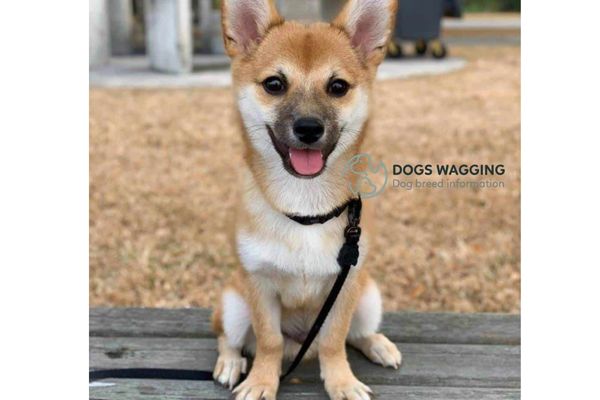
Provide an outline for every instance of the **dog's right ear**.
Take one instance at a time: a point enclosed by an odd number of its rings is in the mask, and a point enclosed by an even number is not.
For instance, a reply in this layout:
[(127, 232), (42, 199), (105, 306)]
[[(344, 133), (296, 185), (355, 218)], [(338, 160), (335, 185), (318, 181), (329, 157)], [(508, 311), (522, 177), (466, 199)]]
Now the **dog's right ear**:
[(222, 0), (221, 13), (222, 28), (226, 51), (230, 57), (234, 57), (240, 54), (249, 53), (262, 39), (270, 27), (283, 23), (283, 19), (278, 13), (272, 0)]
[(336, 18), (332, 21), (332, 25), (337, 27), (347, 33), (351, 41), (352, 46), (364, 60), (376, 66), (384, 59), (387, 45), (393, 31), (398, 2), (397, 0), (347, 0), (346, 4)]

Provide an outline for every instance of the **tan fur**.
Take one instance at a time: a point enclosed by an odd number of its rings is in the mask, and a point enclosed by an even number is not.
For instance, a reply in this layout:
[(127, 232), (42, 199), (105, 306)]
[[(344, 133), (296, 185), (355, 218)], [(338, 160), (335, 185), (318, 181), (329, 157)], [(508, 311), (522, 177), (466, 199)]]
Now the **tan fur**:
[[(377, 67), (383, 58), (384, 50), (377, 48), (367, 55), (359, 54), (350, 44), (350, 37), (344, 29), (349, 13), (347, 6), (331, 24), (321, 23), (306, 25), (294, 22), (284, 22), (277, 12), (272, 1), (268, 0), (268, 17), (264, 25), (258, 26), (259, 38), (255, 43), (242, 45), (233, 39), (232, 24), (228, 17), (232, 0), (222, 2), (223, 27), (226, 49), (232, 60), (234, 91), (252, 90), (262, 108), (285, 107), (287, 102), (298, 112), (307, 114), (329, 108), (337, 112), (356, 106), (356, 102), (362, 91), (368, 95), (371, 90)], [(255, 341), (255, 356), (251, 373), (234, 391), (238, 399), (276, 398), (283, 356), (292, 357), (299, 348), (299, 343), (284, 336), (281, 323), (302, 315), (312, 319), (318, 312), (335, 278), (335, 273), (319, 277), (290, 275), (276, 270), (248, 271), (240, 259), (240, 266), (223, 292), (237, 295), (249, 306), (251, 318), (251, 333)], [(354, 377), (347, 360), (345, 344), (356, 307), (369, 286), (374, 284), (365, 267), (353, 268), (337, 300), (308, 355), (318, 355), (325, 386), (331, 398), (358, 398), (367, 396), (371, 391)], [(278, 242), (289, 251), (302, 248), (303, 231), (296, 231), (283, 238), (266, 224), (261, 213), (255, 209), (263, 202), (277, 212), (295, 212), (281, 202), (281, 187), (274, 184), (265, 159), (255, 148), (247, 135), (243, 134), (245, 159), (242, 194), (236, 211), (235, 238), (242, 234), (268, 242)], [(367, 130), (366, 124), (351, 145), (335, 160), (327, 164), (326, 194), (313, 208), (323, 213), (329, 211), (352, 196), (342, 174), (345, 163), (358, 152)], [(228, 345), (224, 325), (224, 305), (221, 301), (213, 310), (213, 328), (219, 339), (219, 357), (215, 370), (215, 378), (232, 387), (247, 365), (240, 350)], [(374, 333), (349, 341), (375, 362), (396, 367), (399, 362), (399, 352), (384, 336)], [(320, 245), (325, 254), (337, 253), (345, 221), (331, 221), (320, 239)], [(260, 89), (260, 82), (278, 72), (283, 67), (289, 80), (289, 88), (285, 96), (272, 96)], [(361, 250), (364, 254), (373, 230), (372, 205), (367, 200), (363, 204)], [(353, 87), (343, 98), (333, 98), (324, 90), (332, 74), (347, 81)], [(389, 0), (391, 13), (389, 30), (393, 25), (396, 2)], [(372, 349), (383, 349), (391, 354), (386, 361)], [(248, 127), (240, 123), (242, 132)]]

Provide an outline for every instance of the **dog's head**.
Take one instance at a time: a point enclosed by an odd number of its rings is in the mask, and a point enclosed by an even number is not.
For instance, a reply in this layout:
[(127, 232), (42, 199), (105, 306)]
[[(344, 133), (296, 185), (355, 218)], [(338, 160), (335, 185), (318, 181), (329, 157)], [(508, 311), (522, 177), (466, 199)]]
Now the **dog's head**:
[(298, 178), (312, 178), (319, 175), (342, 154), (348, 151), (360, 140), (362, 129), (367, 117), (371, 84), (374, 79), (377, 67), (385, 56), (385, 48), (391, 32), (396, 9), (396, 0), (350, 0), (331, 23), (304, 24), (284, 21), (271, 0), (224, 0), (222, 4), (222, 23), (226, 50), (231, 57), (234, 86), (241, 115), (252, 151), (257, 152), (270, 168), (283, 168), (290, 174)]

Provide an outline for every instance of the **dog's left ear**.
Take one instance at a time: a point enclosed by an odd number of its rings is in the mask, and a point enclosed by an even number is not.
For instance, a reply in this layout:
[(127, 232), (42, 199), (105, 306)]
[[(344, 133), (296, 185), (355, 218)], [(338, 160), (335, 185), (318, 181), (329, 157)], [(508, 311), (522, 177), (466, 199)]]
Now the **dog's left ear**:
[(396, 14), (398, 4), (397, 0), (348, 0), (341, 12), (332, 22), (333, 25), (343, 30), (349, 35), (352, 45), (367, 63), (377, 66), (384, 59), (386, 51), (387, 44), (393, 30)]
[(254, 47), (262, 40), (270, 27), (282, 23), (283, 19), (278, 13), (274, 4), (274, 0), (222, 0), (221, 9), (221, 17), (223, 36), (226, 50), (229, 56), (233, 57), (237, 55), (251, 52)]

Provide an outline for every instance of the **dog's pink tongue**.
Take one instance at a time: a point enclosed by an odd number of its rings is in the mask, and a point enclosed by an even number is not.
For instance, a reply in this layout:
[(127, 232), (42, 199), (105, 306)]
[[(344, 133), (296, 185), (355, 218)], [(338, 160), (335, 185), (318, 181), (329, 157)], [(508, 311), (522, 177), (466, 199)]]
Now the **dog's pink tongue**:
[(322, 154), (320, 150), (306, 149), (298, 149), (290, 148), (290, 158), (292, 166), (297, 173), (301, 175), (313, 175), (321, 171), (324, 164)]

